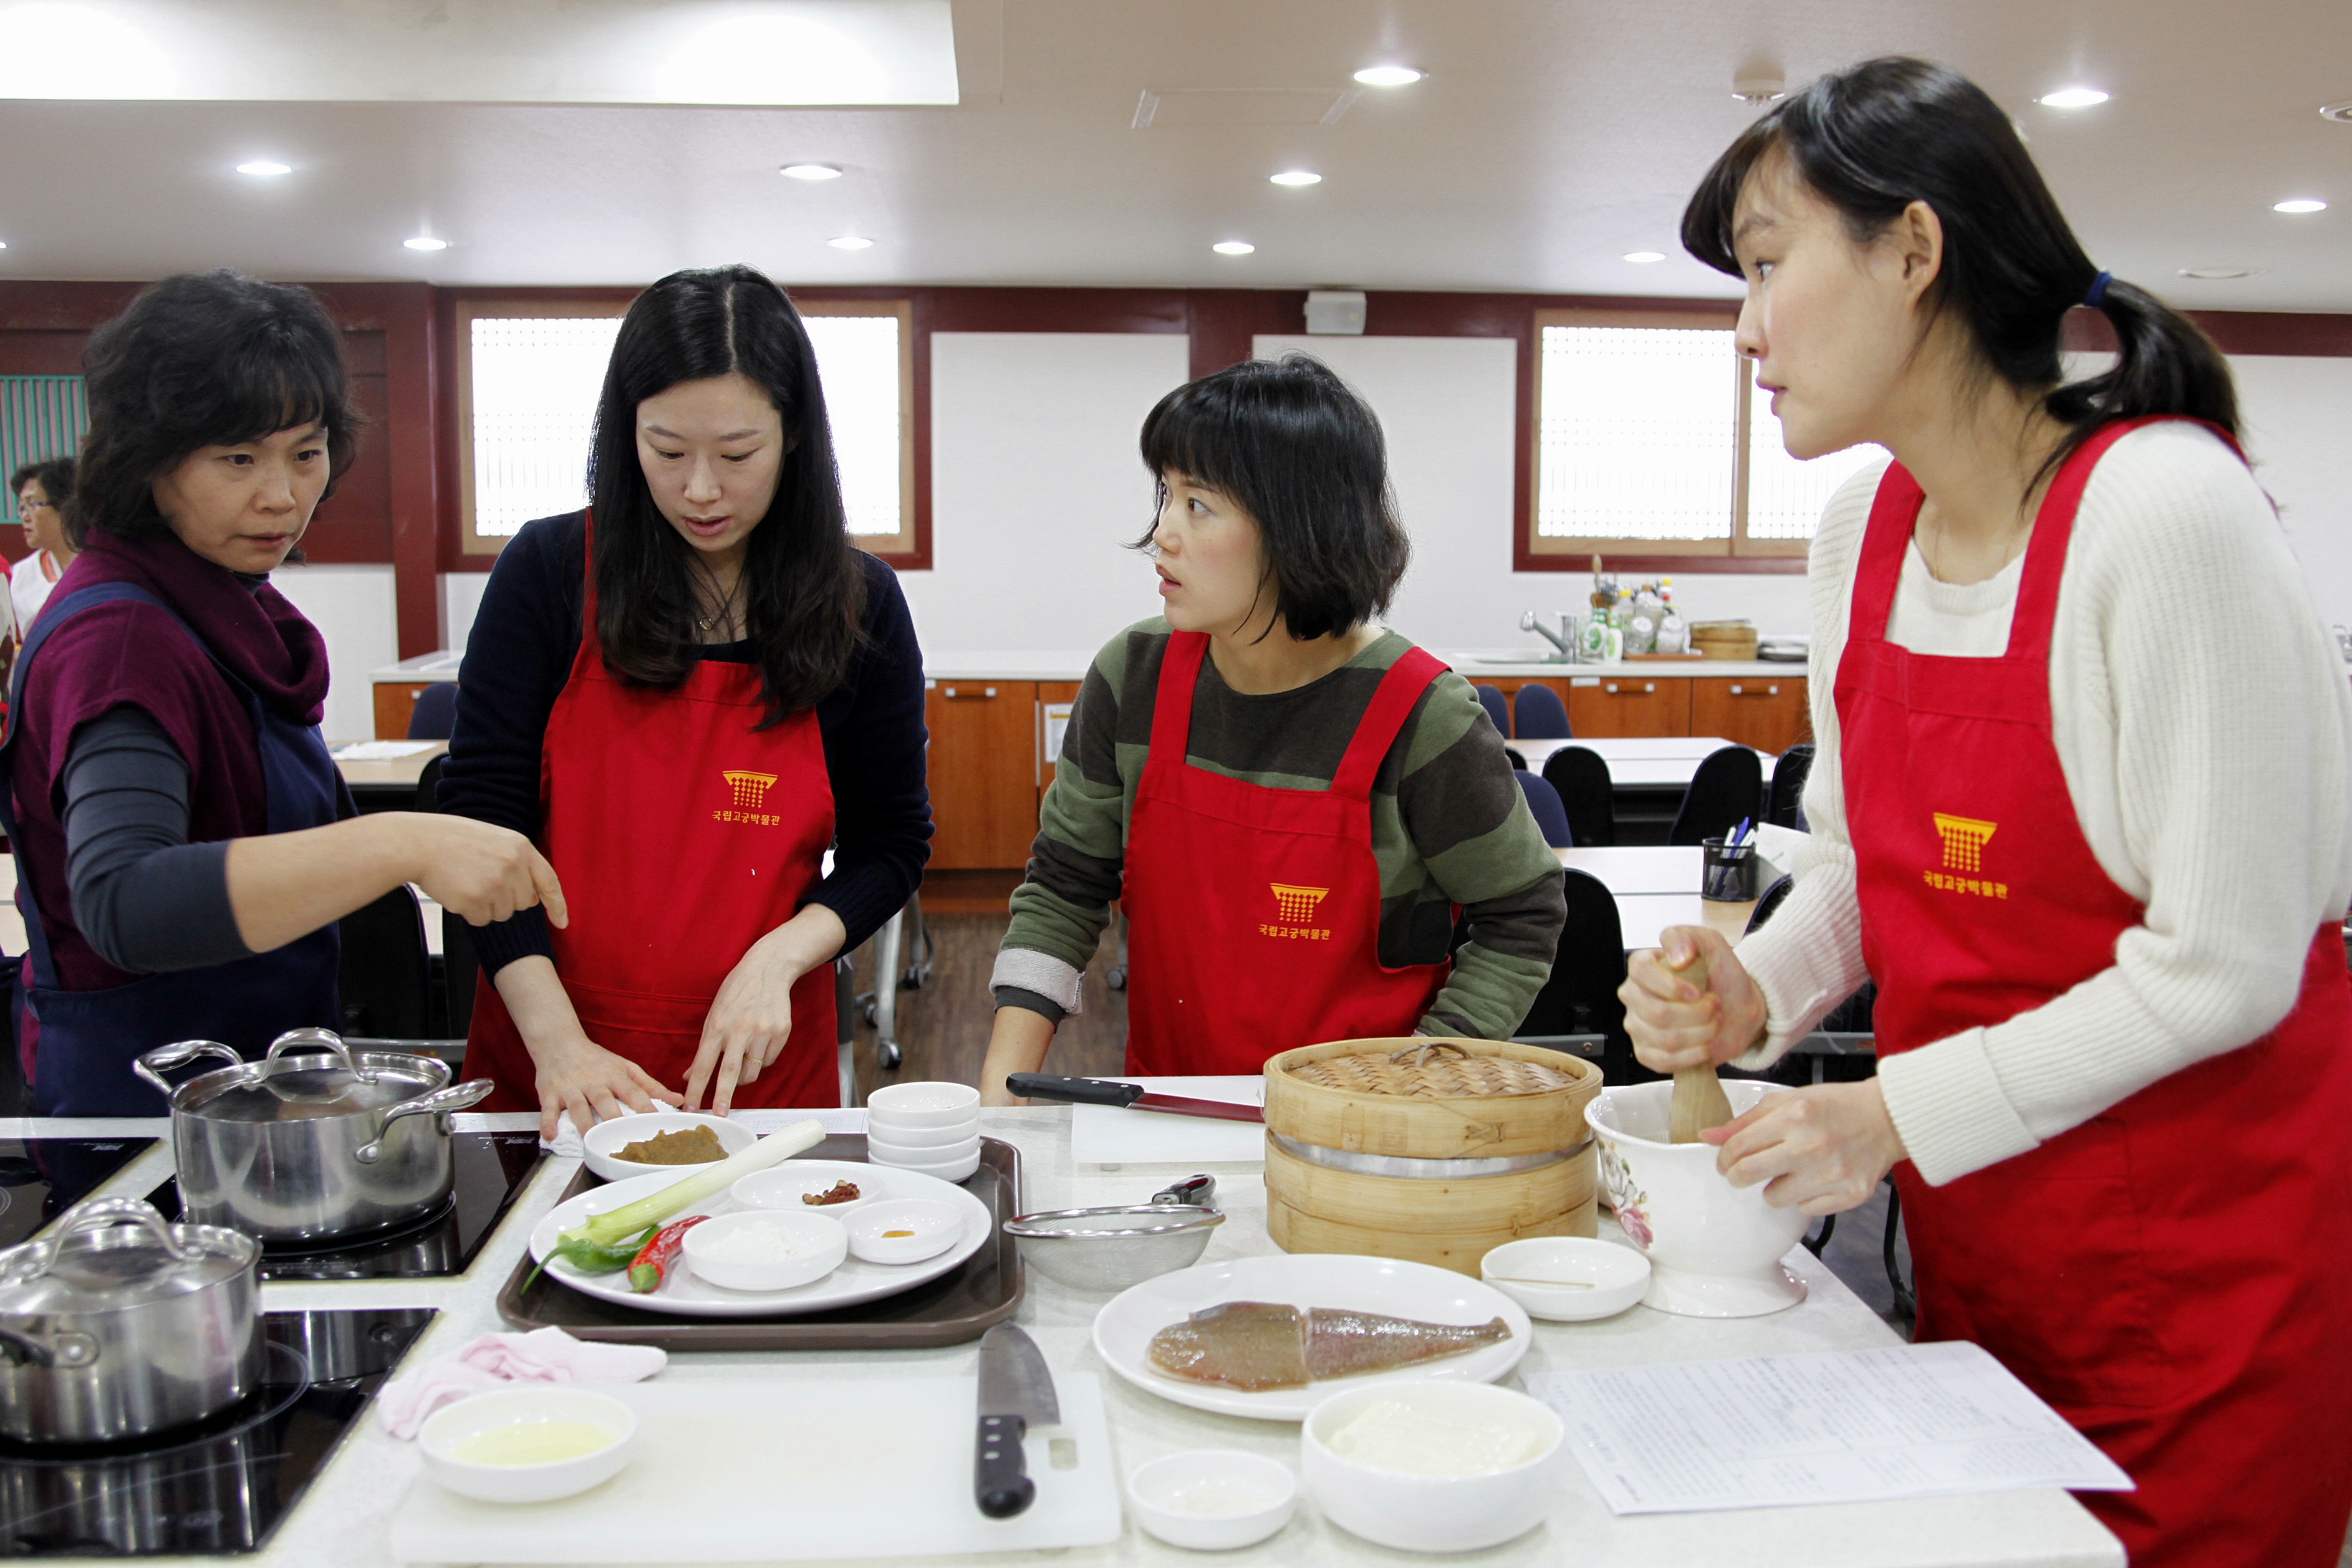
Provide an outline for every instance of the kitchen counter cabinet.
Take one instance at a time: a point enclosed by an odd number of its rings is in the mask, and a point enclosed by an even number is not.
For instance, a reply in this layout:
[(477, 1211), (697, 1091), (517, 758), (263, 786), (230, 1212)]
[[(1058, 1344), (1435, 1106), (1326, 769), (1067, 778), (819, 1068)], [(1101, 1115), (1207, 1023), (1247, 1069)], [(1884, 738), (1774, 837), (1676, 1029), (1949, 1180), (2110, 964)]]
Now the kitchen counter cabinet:
[[(1687, 674), (1666, 676), (1633, 665), (1624, 671), (1612, 670), (1605, 674), (1580, 674), (1570, 678), (1567, 703), (1570, 727), (1575, 736), (1599, 738), (1687, 736), (1694, 733), (1690, 690), (1695, 681)], [(1696, 733), (1729, 733), (1703, 728)]]
[[(1379, 1550), (1329, 1525), (1303, 1497), (1297, 1519), (1267, 1542), (1214, 1558), (1236, 1568), (1353, 1568), (1366, 1563), (1619, 1568), (2123, 1568), (2122, 1547), (2064, 1491), (2048, 1490), (1839, 1506), (1617, 1518), (1573, 1465), (1547, 1525), (1501, 1548), (1439, 1559)], [(1896, 1343), (1891, 1331), (1810, 1254), (1797, 1249), (1787, 1260), (1811, 1291), (1805, 1303), (1769, 1317), (1728, 1322), (1678, 1318), (1640, 1308), (1596, 1324), (1536, 1324), (1536, 1340), (1519, 1373), (1869, 1347)], [(414, 1445), (390, 1437), (371, 1415), (331, 1461), (264, 1552), (247, 1556), (142, 1560), (202, 1568), (390, 1568), (389, 1525), (421, 1468)], [(1091, 1321), (1105, 1298), (1072, 1292), (1033, 1274), (1016, 1320), (1034, 1335), (1055, 1374), (1084, 1370), (1101, 1375), (1120, 1477), (1163, 1453), (1206, 1447), (1244, 1448), (1297, 1468), (1297, 1427), (1195, 1413), (1133, 1388), (1111, 1373), (1091, 1348)], [(264, 1310), (405, 1304), (444, 1310), (407, 1363), (454, 1351), (476, 1334), (502, 1328), (493, 1302), (534, 1225), (571, 1179), (578, 1162), (558, 1158), (544, 1165), (465, 1280), (265, 1284)], [(982, 1130), (1022, 1149), (1024, 1207), (1034, 1209), (1135, 1202), (1181, 1171), (1176, 1166), (1081, 1166), (1070, 1158), (1068, 1107), (984, 1111)], [(968, 1344), (879, 1355), (849, 1352), (673, 1355), (664, 1379), (747, 1385), (775, 1378), (831, 1381), (971, 1375), (977, 1348)], [(1174, 1568), (1210, 1561), (1145, 1537), (1132, 1521), (1110, 1546), (979, 1558), (925, 1558), (923, 1564), (1058, 1564), (1065, 1568)], [(1258, 1166), (1213, 1166), (1227, 1222), (1213, 1234), (1203, 1262), (1271, 1252)], [(168, 1144), (159, 1144), (107, 1183), (101, 1192), (142, 1196), (169, 1169)], [(166, 1123), (51, 1123), (54, 1133), (169, 1134)], [(458, 1115), (459, 1129), (529, 1127), (530, 1115)], [(0, 1121), (0, 1137), (31, 1124)]]
[(929, 869), (942, 871), (1015, 868), (1025, 864), (1035, 835), (1040, 777), (1038, 684), (1031, 680), (926, 680), (925, 719), (929, 734), (928, 774), (935, 827)]
[(1730, 741), (1777, 756), (1793, 745), (1811, 740), (1807, 680), (1801, 676), (1759, 678), (1752, 675), (1740, 678), (1694, 678), (1690, 680), (1690, 734), (1723, 736)]

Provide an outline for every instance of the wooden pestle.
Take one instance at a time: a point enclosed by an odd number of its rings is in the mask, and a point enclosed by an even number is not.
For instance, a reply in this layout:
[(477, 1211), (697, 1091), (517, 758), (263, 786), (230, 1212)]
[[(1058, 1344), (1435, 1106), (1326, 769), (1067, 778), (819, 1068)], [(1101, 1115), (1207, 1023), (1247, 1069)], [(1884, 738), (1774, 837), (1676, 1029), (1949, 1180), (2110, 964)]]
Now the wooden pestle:
[[(1698, 1142), (1700, 1132), (1732, 1121), (1733, 1113), (1714, 1065), (1675, 1070), (1669, 1114), (1670, 1141), (1677, 1145)], [(1704, 994), (1709, 981), (1707, 959), (1695, 946), (1691, 960), (1684, 967), (1667, 966), (1670, 973), (1689, 981)]]

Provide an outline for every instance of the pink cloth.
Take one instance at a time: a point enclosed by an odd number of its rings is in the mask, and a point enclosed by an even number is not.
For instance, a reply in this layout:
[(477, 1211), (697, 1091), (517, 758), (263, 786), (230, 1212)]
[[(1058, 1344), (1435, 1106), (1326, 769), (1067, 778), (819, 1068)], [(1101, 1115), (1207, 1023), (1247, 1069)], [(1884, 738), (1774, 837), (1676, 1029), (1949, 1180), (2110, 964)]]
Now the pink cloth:
[(556, 1326), (519, 1333), (484, 1333), (452, 1354), (434, 1360), (383, 1385), (376, 1397), (380, 1422), (397, 1437), (411, 1438), (427, 1417), (445, 1406), (511, 1383), (616, 1383), (642, 1381), (664, 1369), (667, 1354), (660, 1348), (581, 1342)]

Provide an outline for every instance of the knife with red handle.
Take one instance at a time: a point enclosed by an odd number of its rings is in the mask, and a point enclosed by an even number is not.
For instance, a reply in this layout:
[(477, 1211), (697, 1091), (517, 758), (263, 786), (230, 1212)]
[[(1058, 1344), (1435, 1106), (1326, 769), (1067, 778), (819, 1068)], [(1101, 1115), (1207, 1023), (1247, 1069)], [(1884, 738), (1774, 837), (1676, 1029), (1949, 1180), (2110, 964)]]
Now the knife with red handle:
[(1007, 1091), (1020, 1096), (1263, 1124), (1264, 1113), (1259, 1106), (1151, 1092), (1134, 1083), (1030, 1073), (1012, 1073), (1006, 1079)]

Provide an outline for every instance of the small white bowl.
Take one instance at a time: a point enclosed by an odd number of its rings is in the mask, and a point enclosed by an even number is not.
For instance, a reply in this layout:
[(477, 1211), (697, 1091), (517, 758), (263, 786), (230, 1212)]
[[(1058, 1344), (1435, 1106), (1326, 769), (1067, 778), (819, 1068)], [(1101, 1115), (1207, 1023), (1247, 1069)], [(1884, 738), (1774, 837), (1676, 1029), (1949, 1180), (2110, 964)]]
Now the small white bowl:
[(660, 1133), (686, 1131), (697, 1126), (710, 1126), (728, 1156), (742, 1152), (758, 1141), (758, 1134), (740, 1124), (720, 1117), (688, 1112), (656, 1112), (619, 1117), (596, 1124), (581, 1135), (588, 1169), (606, 1181), (618, 1181), (654, 1173), (705, 1168), (711, 1162), (685, 1166), (642, 1163), (617, 1158), (617, 1152), (627, 1144), (648, 1139)]
[(919, 1151), (919, 1157), (874, 1150), (869, 1140), (868, 1163), (929, 1176), (950, 1183), (961, 1182), (975, 1173), (981, 1161), (976, 1139), (964, 1152), (950, 1151), (950, 1157), (943, 1161), (930, 1157), (936, 1151)]
[(978, 1136), (977, 1113), (962, 1121), (938, 1126), (916, 1126), (869, 1121), (867, 1134), (869, 1140), (877, 1138), (903, 1149), (943, 1148)]
[[(710, 1285), (728, 1290), (761, 1292), (794, 1289), (825, 1277), (840, 1266), (847, 1253), (847, 1236), (841, 1221), (819, 1213), (796, 1214), (761, 1209), (722, 1215), (707, 1220), (685, 1233), (682, 1251), (694, 1274)], [(772, 1261), (755, 1261), (712, 1256), (730, 1238), (762, 1229), (781, 1233), (793, 1245), (793, 1256)]]
[(1642, 1301), (1653, 1271), (1648, 1258), (1631, 1248), (1602, 1240), (1571, 1237), (1528, 1238), (1490, 1249), (1481, 1260), (1481, 1279), (1520, 1303), (1533, 1317), (1556, 1322), (1591, 1321), (1613, 1316)]
[[(815, 1214), (837, 1219), (886, 1196), (885, 1182), (863, 1176), (847, 1176), (836, 1166), (819, 1173), (796, 1169), (791, 1161), (740, 1178), (729, 1188), (731, 1199), (743, 1208), (800, 1214)], [(805, 1197), (825, 1193), (845, 1178), (859, 1189), (859, 1197), (824, 1205), (806, 1203)]]
[[(426, 1472), (441, 1486), (463, 1496), (492, 1503), (532, 1503), (572, 1496), (607, 1480), (626, 1464), (637, 1427), (636, 1413), (620, 1399), (582, 1387), (537, 1385), (480, 1393), (438, 1410), (421, 1426), (417, 1440)], [(575, 1422), (599, 1427), (614, 1435), (608, 1446), (578, 1457), (532, 1464), (498, 1464), (458, 1458), (453, 1451), (470, 1438), (496, 1428), (556, 1421)]]
[(889, 1084), (877, 1089), (867, 1097), (868, 1126), (938, 1127), (956, 1125), (975, 1116), (980, 1103), (980, 1090), (971, 1085), (944, 1082), (916, 1082)]
[[(953, 1244), (962, 1233), (966, 1217), (956, 1206), (940, 1199), (887, 1199), (863, 1207), (859, 1213), (844, 1222), (850, 1254), (863, 1261), (881, 1265), (914, 1264), (937, 1255)], [(903, 1229), (914, 1232), (909, 1236), (887, 1236), (886, 1232)]]
[[(1563, 1485), (1564, 1424), (1547, 1406), (1526, 1395), (1490, 1385), (1432, 1381), (1370, 1385), (1337, 1395), (1317, 1406), (1301, 1425), (1301, 1468), (1306, 1489), (1334, 1523), (1377, 1544), (1407, 1551), (1455, 1552), (1494, 1546), (1514, 1540), (1542, 1522)], [(1327, 1445), (1331, 1436), (1373, 1404), (1386, 1400), (1404, 1404), (1433, 1424), (1472, 1419), (1525, 1430), (1543, 1444), (1536, 1457), (1507, 1469), (1466, 1475), (1431, 1475), (1379, 1468), (1339, 1456)]]
[(934, 1145), (901, 1144), (895, 1138), (869, 1133), (867, 1139), (868, 1160), (879, 1159), (890, 1165), (917, 1166), (954, 1163), (979, 1152), (981, 1136), (975, 1132), (950, 1142)]
[(1298, 1482), (1290, 1469), (1276, 1459), (1241, 1450), (1201, 1449), (1174, 1453), (1143, 1464), (1129, 1476), (1127, 1490), (1136, 1519), (1146, 1532), (1169, 1544), (1192, 1550), (1213, 1551), (1238, 1549), (1266, 1540), (1285, 1527), (1295, 1513)]

